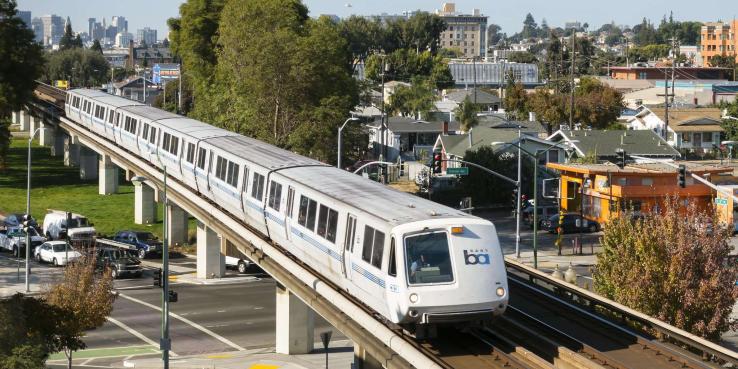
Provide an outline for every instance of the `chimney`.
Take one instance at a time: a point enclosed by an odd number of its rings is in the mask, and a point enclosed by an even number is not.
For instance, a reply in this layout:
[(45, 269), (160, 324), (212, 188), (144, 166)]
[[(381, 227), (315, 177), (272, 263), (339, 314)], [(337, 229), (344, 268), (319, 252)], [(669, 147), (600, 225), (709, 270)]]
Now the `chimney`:
[(443, 121), (443, 127), (442, 125), (443, 131), (443, 135), (448, 135), (449, 126), (449, 122), (447, 121)]
[(529, 112), (529, 121), (531, 122), (535, 122), (536, 120), (536, 113), (534, 112)]
[(473, 128), (470, 128), (469, 133), (468, 131), (469, 147), (471, 148), (473, 144), (473, 136), (472, 134)]

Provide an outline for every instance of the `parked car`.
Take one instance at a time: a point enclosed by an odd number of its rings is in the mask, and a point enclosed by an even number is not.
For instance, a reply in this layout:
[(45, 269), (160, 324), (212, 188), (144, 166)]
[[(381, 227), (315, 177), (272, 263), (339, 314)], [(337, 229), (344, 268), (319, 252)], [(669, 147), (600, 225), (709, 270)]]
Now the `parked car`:
[[(572, 213), (568, 213), (564, 214), (563, 227), (563, 233), (587, 232), (596, 232), (600, 230), (600, 225), (595, 221), (580, 217), (580, 214)], [(550, 216), (544, 225), (542, 226), (551, 233), (557, 233), (557, 229), (559, 226), (559, 215)]]
[[(20, 226), (16, 226), (0, 231), (0, 248), (12, 252), (14, 256), (21, 256), (25, 255), (26, 238), (26, 234)], [(30, 228), (30, 232), (31, 250), (35, 249), (35, 247), (41, 244), (46, 240), (38, 234), (35, 228)]]
[[(537, 217), (539, 224), (539, 228), (545, 227), (544, 224), (550, 217), (554, 215), (558, 215), (559, 211), (558, 205), (543, 204), (537, 208)], [(533, 212), (534, 208), (532, 205), (523, 209), (521, 213), (522, 215), (523, 222), (528, 225), (532, 230), (533, 226)]]
[(43, 222), (43, 234), (50, 240), (56, 240), (63, 239), (69, 235), (70, 241), (73, 245), (82, 247), (91, 246), (94, 242), (96, 234), (96, 230), (86, 217), (75, 213), (71, 213), (71, 222), (67, 225), (66, 212), (55, 210), (50, 210), (46, 215)]
[(161, 254), (163, 249), (163, 243), (154, 235), (150, 232), (142, 231), (119, 231), (112, 240), (128, 244), (129, 244), (135, 247), (139, 258), (143, 259), (151, 253), (156, 253)]
[(244, 257), (235, 257), (225, 255), (225, 261), (226, 267), (235, 267), (239, 273), (244, 274), (252, 263), (250, 260)]
[(106, 267), (110, 267), (113, 278), (116, 279), (122, 276), (127, 275), (133, 276), (137, 278), (142, 276), (143, 272), (139, 260), (128, 251), (119, 248), (111, 247), (99, 247), (96, 251), (96, 267), (101, 270)]
[(82, 255), (71, 246), (68, 246), (65, 241), (47, 241), (35, 248), (34, 255), (37, 262), (46, 262), (51, 263), (55, 266), (64, 266), (79, 259)]

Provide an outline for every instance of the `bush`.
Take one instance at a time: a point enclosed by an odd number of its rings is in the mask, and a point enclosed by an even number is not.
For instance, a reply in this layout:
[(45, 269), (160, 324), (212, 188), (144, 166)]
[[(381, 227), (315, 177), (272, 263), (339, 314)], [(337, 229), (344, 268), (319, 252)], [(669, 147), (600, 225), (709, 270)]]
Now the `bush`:
[(613, 219), (606, 225), (602, 241), (603, 250), (598, 256), (598, 264), (593, 276), (597, 292), (613, 300), (697, 335), (717, 341), (721, 334), (737, 324), (729, 316), (738, 296), (738, 289), (735, 284), (738, 277), (738, 269), (734, 261), (729, 262), (728, 258), (731, 247), (727, 242), (732, 230), (719, 222), (714, 208), (708, 211), (700, 210), (693, 202), (685, 205), (683, 200), (673, 195), (664, 201), (663, 211), (659, 214), (648, 214), (642, 219), (634, 221), (630, 213)]

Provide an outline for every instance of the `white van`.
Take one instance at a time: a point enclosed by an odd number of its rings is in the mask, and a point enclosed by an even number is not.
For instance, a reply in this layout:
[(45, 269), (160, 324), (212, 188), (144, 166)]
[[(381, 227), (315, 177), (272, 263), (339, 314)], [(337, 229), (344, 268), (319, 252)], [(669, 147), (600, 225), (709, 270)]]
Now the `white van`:
[(71, 221), (67, 226), (66, 212), (57, 210), (49, 210), (44, 219), (43, 224), (43, 232), (48, 240), (54, 240), (63, 239), (67, 234), (72, 244), (76, 246), (92, 246), (96, 235), (96, 230), (86, 217), (72, 212)]

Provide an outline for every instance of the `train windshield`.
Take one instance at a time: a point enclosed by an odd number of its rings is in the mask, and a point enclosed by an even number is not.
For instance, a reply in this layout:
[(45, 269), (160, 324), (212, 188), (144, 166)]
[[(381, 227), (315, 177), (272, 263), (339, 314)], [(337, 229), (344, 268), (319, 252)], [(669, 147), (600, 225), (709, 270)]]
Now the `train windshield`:
[(405, 256), (408, 280), (408, 284), (427, 284), (448, 283), (454, 280), (449, 248), (448, 236), (446, 232), (434, 232), (410, 236), (405, 238)]

